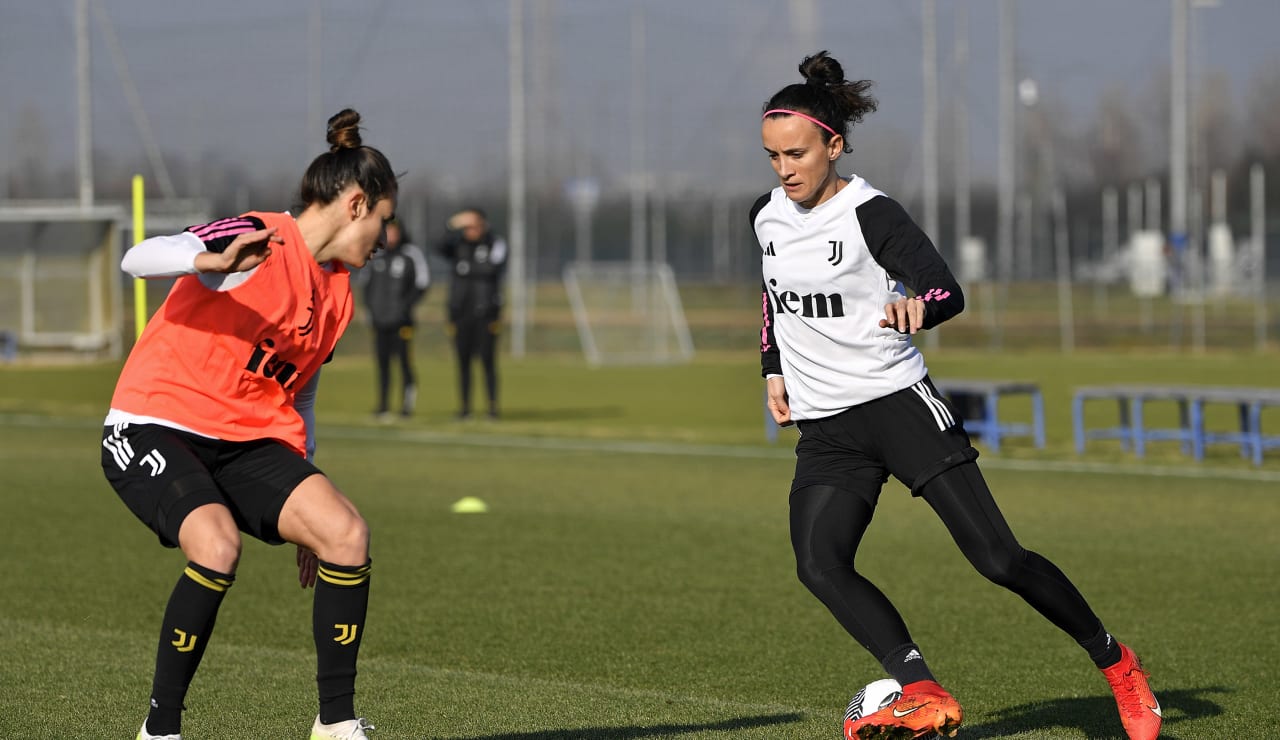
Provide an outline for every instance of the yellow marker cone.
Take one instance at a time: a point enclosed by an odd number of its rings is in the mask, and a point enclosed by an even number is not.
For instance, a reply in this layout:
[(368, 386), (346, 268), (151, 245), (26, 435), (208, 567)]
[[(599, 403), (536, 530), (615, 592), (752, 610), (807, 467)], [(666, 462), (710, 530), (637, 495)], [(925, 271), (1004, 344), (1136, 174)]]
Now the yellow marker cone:
[(451, 509), (453, 513), (486, 513), (488, 510), (488, 505), (482, 500), (476, 497), (468, 496), (457, 501), (452, 505)]

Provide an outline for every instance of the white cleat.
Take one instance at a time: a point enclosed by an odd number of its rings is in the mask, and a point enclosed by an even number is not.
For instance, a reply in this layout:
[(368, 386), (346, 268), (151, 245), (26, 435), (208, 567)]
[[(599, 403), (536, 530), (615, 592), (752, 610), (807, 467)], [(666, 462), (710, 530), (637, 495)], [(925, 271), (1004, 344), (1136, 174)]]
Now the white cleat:
[(152, 734), (147, 730), (145, 720), (138, 734), (136, 740), (181, 740), (181, 735), (179, 734), (158, 735)]
[(370, 740), (364, 731), (375, 729), (373, 725), (363, 718), (359, 718), (330, 724), (321, 723), (320, 718), (317, 716), (310, 735), (310, 740)]

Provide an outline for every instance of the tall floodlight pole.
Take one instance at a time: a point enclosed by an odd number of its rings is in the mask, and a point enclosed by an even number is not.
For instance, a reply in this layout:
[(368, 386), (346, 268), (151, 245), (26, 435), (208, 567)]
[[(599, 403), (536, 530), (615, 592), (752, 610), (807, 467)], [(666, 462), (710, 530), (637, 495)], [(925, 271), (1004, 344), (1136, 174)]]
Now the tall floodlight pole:
[(923, 139), (922, 143), (923, 167), (923, 196), (925, 231), (931, 239), (938, 240), (938, 112), (936, 13), (936, 0), (922, 0), (922, 26), (923, 33), (922, 56), (923, 104)]
[(954, 67), (957, 83), (953, 88), (959, 93), (954, 96), (955, 119), (953, 124), (955, 136), (955, 240), (958, 249), (970, 236), (971, 225), (970, 214), (969, 145), (969, 133), (967, 103), (965, 96), (968, 58), (968, 37), (967, 4), (957, 3), (955, 7), (955, 38)]
[(647, 297), (642, 269), (646, 260), (647, 244), (647, 196), (648, 180), (645, 156), (646, 120), (649, 113), (646, 109), (645, 46), (645, 34), (643, 4), (636, 3), (631, 14), (631, 66), (630, 125), (631, 187), (630, 252), (632, 299), (635, 310), (640, 313), (647, 311)]
[(538, 271), (541, 260), (544, 203), (551, 178), (551, 162), (556, 161), (554, 152), (558, 150), (558, 142), (552, 142), (549, 126), (549, 111), (553, 109), (552, 57), (553, 41), (554, 0), (534, 0), (532, 11), (531, 38), (528, 67), (530, 71), (528, 123), (526, 129), (526, 151), (532, 154), (526, 181), (534, 182), (530, 192), (526, 197), (525, 260), (527, 283), (536, 286), (526, 291), (525, 325), (536, 323)]
[(1055, 272), (1059, 306), (1060, 348), (1064, 354), (1072, 354), (1075, 345), (1073, 300), (1071, 288), (1071, 267), (1067, 209), (1065, 192), (1054, 183), (1051, 197), (1054, 227)]
[(1188, 126), (1188, 109), (1189, 105), (1188, 84), (1188, 14), (1189, 0), (1172, 0), (1171, 77), (1169, 231), (1170, 239), (1176, 244), (1187, 238)]
[(88, 0), (76, 0), (75, 14), (77, 102), (78, 116), (77, 144), (78, 184), (79, 205), (84, 209), (92, 206), (94, 199), (91, 114), (91, 89), (90, 80), (91, 72)]
[(1255, 331), (1256, 347), (1259, 352), (1265, 351), (1267, 344), (1266, 264), (1265, 231), (1266, 222), (1265, 207), (1265, 175), (1261, 164), (1253, 164), (1250, 170), (1251, 224), (1252, 245), (1255, 265)]
[(177, 193), (152, 130), (136, 86), (129, 71), (124, 51), (103, 2), (94, 2), (93, 9), (115, 66), (122, 86), (124, 95), (134, 119), (135, 125), (141, 138), (157, 184), (162, 195), (166, 198), (173, 199), (177, 197)]
[[(1102, 262), (1105, 269), (1110, 270), (1119, 251), (1120, 237), (1120, 199), (1118, 190), (1114, 186), (1103, 187), (1101, 208), (1102, 228)], [(1095, 294), (1097, 307), (1100, 314), (1105, 314), (1107, 302), (1106, 281), (1098, 279), (1095, 283)]]
[(510, 252), (509, 263), (512, 328), (511, 352), (514, 357), (523, 357), (525, 353), (526, 319), (525, 223), (526, 215), (525, 109), (524, 82), (524, 25), (523, 0), (510, 0), (509, 17), (509, 112), (508, 142), (510, 175), (509, 179), (509, 228), (508, 241)]
[[(1000, 0), (999, 16), (998, 135), (998, 173), (997, 276), (1005, 291), (1012, 276), (1015, 180), (1016, 109), (1015, 92), (1015, 59), (1014, 0)], [(999, 331), (993, 334), (993, 344), (998, 346), (1000, 342)]]
[(644, 57), (645, 35), (643, 8), (642, 4), (635, 4), (631, 18), (631, 94), (630, 98), (631, 121), (630, 151), (631, 163), (631, 193), (630, 258), (634, 267), (638, 268), (645, 261), (647, 216), (646, 211), (646, 193), (647, 183), (645, 155), (645, 121), (648, 113), (645, 109), (645, 80)]
[[(938, 105), (936, 12), (936, 0), (922, 0), (922, 71), (923, 93), (923, 185), (925, 233), (937, 244), (939, 238), (938, 173)], [(925, 345), (930, 348), (937, 347), (940, 330), (935, 329), (926, 334)]]

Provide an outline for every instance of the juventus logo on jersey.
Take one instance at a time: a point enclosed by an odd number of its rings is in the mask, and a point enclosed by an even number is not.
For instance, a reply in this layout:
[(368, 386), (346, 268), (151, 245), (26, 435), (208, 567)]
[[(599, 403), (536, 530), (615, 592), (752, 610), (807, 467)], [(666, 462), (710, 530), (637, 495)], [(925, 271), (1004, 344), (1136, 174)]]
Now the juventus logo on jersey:
[(311, 298), (306, 310), (307, 312), (307, 319), (303, 324), (297, 327), (298, 332), (300, 336), (307, 336), (313, 331), (314, 327), (316, 296), (316, 291), (313, 285), (311, 292)]
[(829, 240), (828, 243), (832, 249), (831, 255), (826, 260), (833, 266), (839, 265), (843, 257), (843, 241)]

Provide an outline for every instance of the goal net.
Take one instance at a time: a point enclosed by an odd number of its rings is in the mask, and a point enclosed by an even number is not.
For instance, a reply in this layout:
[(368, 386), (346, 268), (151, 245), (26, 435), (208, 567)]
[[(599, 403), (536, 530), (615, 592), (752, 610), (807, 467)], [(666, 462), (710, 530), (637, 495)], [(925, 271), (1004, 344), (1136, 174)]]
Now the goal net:
[(573, 262), (566, 266), (563, 277), (584, 354), (589, 364), (660, 364), (686, 362), (693, 357), (694, 349), (673, 273), (669, 265), (661, 263), (605, 262)]
[(118, 358), (122, 349), (123, 309), (122, 303), (123, 287), (118, 268), (125, 215), (122, 208), (101, 206), (89, 207), (50, 205), (0, 205), (0, 345), (16, 343), (18, 350), (68, 351), (98, 357)]

